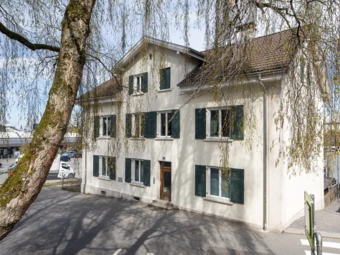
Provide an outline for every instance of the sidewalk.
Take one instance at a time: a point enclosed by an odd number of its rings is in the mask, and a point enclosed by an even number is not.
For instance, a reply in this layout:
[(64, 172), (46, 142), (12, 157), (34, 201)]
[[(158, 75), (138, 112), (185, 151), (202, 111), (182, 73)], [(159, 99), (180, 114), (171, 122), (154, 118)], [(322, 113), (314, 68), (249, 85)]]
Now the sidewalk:
[[(322, 237), (339, 238), (340, 240), (340, 200), (339, 198), (330, 205), (324, 209), (315, 212), (315, 222), (317, 230), (321, 233)], [(300, 234), (304, 234), (304, 217), (301, 217), (290, 225), (284, 232), (287, 233)]]

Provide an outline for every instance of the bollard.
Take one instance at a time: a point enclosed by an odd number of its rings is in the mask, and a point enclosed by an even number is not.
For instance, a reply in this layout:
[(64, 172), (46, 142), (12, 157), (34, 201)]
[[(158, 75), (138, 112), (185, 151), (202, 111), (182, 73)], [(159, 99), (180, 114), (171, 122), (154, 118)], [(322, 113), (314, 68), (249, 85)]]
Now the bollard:
[(315, 232), (314, 235), (314, 243), (316, 243), (316, 248), (315, 246), (316, 254), (318, 255), (322, 255), (322, 237), (320, 233), (321, 232)]

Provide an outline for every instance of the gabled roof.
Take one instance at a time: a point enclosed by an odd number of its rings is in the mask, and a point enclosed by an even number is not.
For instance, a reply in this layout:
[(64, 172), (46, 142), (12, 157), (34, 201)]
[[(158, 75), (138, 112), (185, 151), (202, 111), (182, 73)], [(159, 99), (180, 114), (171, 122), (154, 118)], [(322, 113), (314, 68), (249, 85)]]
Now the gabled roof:
[(130, 63), (133, 58), (144, 49), (146, 45), (151, 45), (168, 49), (188, 55), (202, 61), (204, 58), (204, 54), (189, 47), (179, 45), (154, 38), (147, 36), (143, 36), (141, 40), (138, 41), (118, 63), (114, 66), (113, 70), (120, 70), (118, 69), (123, 68), (129, 63)]
[(202, 52), (205, 56), (206, 62), (201, 65), (196, 67), (193, 71), (188, 74), (186, 78), (179, 83), (178, 86), (184, 86), (198, 84), (208, 83), (212, 81), (218, 82), (222, 82), (227, 79), (241, 75), (262, 72), (272, 72), (278, 70), (286, 69), (289, 65), (297, 52), (299, 42), (296, 29), (292, 29), (252, 39), (246, 43), (236, 43), (215, 49), (208, 50)]
[(91, 90), (84, 94), (79, 97), (78, 100), (79, 101), (93, 100), (95, 98), (112, 98), (117, 92), (121, 91), (122, 87), (117, 83), (115, 78), (111, 78), (111, 79), (105, 82)]

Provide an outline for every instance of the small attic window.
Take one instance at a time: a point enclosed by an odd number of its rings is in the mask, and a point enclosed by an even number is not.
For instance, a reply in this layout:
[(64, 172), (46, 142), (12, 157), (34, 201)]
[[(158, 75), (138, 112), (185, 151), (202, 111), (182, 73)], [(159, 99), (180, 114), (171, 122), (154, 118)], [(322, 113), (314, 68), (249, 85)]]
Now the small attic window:
[(149, 59), (152, 60), (152, 54), (150, 52), (149, 57)]

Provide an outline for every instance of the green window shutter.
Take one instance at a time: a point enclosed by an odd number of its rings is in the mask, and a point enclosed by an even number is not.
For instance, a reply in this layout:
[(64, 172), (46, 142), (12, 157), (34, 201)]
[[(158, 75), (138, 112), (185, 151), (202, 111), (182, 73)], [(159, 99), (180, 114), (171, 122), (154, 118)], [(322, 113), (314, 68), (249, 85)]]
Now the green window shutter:
[(102, 157), (102, 167), (101, 172), (102, 170), (101, 175), (105, 175), (106, 173), (106, 158)]
[(99, 137), (100, 127), (100, 118), (99, 116), (95, 116), (94, 119), (94, 138), (95, 138)]
[(109, 176), (111, 180), (115, 180), (116, 178), (116, 158), (114, 157), (109, 157), (108, 160)]
[(173, 110), (172, 112), (174, 117), (173, 117), (171, 125), (172, 125), (172, 137), (175, 138), (180, 138), (180, 113), (179, 109), (177, 113), (177, 110)]
[(126, 158), (125, 161), (125, 182), (126, 182), (130, 183), (131, 181), (131, 160), (130, 158)]
[(98, 177), (99, 175), (99, 156), (94, 155), (93, 158), (93, 176)]
[(125, 129), (126, 133), (126, 137), (129, 137), (127, 138), (131, 137), (132, 123), (132, 114), (126, 114), (126, 125)]
[(166, 68), (165, 71), (165, 87), (166, 85), (165, 89), (169, 89), (171, 86), (171, 70), (170, 68)]
[(156, 138), (157, 119), (157, 112), (149, 112), (145, 113), (145, 138)]
[(151, 174), (150, 167), (151, 163), (150, 160), (144, 160), (143, 165), (144, 169), (143, 170), (143, 184), (146, 186), (150, 186), (150, 182)]
[(195, 195), (198, 196), (205, 197), (206, 195), (206, 166), (200, 165), (195, 165)]
[(129, 77), (129, 95), (132, 95), (133, 93), (133, 89), (134, 77), (135, 76), (131, 75)]
[(110, 115), (111, 121), (111, 137), (116, 137), (116, 115), (112, 115), (111, 117)]
[(160, 72), (160, 90), (162, 90), (166, 88), (166, 74), (165, 69), (161, 69)]
[(195, 109), (195, 139), (205, 139), (206, 137), (206, 108), (202, 108), (198, 109)]
[(170, 66), (169, 68), (165, 68), (160, 70), (160, 90), (167, 89), (169, 89), (171, 85), (171, 71)]
[(142, 92), (146, 93), (147, 91), (148, 93), (148, 73), (146, 72), (147, 73), (143, 73), (142, 88), (141, 87)]
[(244, 204), (244, 170), (242, 169), (237, 169), (231, 168), (230, 171), (230, 201), (234, 203), (243, 204)]
[(231, 107), (232, 111), (232, 120), (231, 139), (238, 140), (243, 140), (244, 138), (244, 114), (243, 105), (239, 105), (237, 106), (233, 106)]

